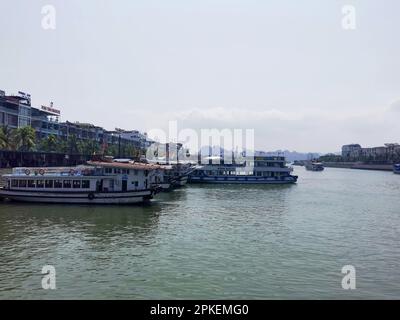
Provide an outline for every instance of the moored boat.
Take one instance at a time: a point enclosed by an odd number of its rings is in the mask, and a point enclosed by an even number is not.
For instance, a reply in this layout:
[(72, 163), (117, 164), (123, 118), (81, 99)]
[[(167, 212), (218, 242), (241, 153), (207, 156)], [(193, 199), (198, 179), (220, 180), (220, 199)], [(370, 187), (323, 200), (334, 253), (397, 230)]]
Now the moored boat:
[(291, 175), (293, 168), (287, 167), (286, 164), (285, 157), (277, 156), (278, 157), (260, 156), (255, 156), (252, 161), (245, 161), (242, 163), (233, 163), (229, 164), (225, 163), (200, 165), (189, 175), (189, 182), (192, 183), (242, 184), (289, 184), (296, 183), (298, 178), (297, 176)]
[(12, 200), (26, 202), (53, 203), (100, 204), (129, 204), (150, 201), (160, 189), (159, 185), (153, 183), (153, 178), (162, 167), (157, 165), (131, 162), (125, 163), (110, 161), (88, 161), (87, 165), (70, 168), (14, 168), (11, 174), (3, 175), (7, 185), (0, 189), (0, 197)]
[(161, 166), (163, 170), (160, 170), (154, 180), (155, 183), (159, 185), (163, 191), (168, 191), (187, 185), (189, 175), (195, 168), (191, 163), (184, 164), (180, 163), (174, 164), (160, 164), (160, 162), (156, 163)]
[(396, 174), (400, 174), (400, 164), (395, 164), (393, 167), (393, 172)]
[(164, 172), (167, 176), (168, 181), (169, 181), (174, 188), (185, 186), (187, 184), (189, 175), (195, 168), (190, 163), (186, 164), (176, 163), (178, 164), (174, 164), (170, 167), (173, 169), (164, 171)]

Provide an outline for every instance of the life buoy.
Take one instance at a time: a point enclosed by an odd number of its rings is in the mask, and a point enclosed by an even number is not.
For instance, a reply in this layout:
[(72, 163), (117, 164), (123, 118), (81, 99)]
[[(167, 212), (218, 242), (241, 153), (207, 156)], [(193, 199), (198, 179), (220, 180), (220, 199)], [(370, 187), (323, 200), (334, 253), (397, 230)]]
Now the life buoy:
[(39, 174), (43, 176), (45, 172), (44, 169), (40, 169), (39, 172)]
[(30, 170), (28, 169), (26, 169), (25, 172), (26, 175), (30, 175)]
[(92, 192), (88, 194), (88, 198), (89, 200), (93, 200), (95, 197), (94, 193)]

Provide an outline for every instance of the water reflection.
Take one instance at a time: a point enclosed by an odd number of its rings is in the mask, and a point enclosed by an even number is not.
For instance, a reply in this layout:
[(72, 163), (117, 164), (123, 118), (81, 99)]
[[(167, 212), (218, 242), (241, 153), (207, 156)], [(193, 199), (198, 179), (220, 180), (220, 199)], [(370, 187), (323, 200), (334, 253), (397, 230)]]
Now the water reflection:
[(25, 238), (33, 233), (36, 235), (42, 233), (62, 235), (79, 235), (87, 240), (105, 241), (109, 238), (120, 235), (124, 233), (134, 238), (147, 237), (152, 234), (157, 227), (161, 207), (157, 204), (155, 205), (131, 206), (96, 206), (74, 205), (57, 205), (25, 204), (21, 203), (5, 202), (0, 205), (0, 241), (11, 241), (17, 241), (21, 238)]
[[(271, 234), (278, 236), (286, 233), (290, 230), (287, 228), (288, 220), (287, 215), (292, 205), (290, 200), (292, 195), (296, 191), (297, 185), (245, 185), (247, 186), (230, 184), (224, 185), (197, 185), (191, 185), (189, 192), (189, 201), (197, 204), (200, 208), (206, 206), (209, 211), (205, 211), (206, 219), (222, 219), (214, 222), (224, 224), (227, 229), (234, 227), (236, 228), (231, 232), (237, 232), (238, 227), (243, 231), (247, 238), (253, 238), (258, 240)], [(207, 205), (203, 204), (206, 198)], [(202, 203), (197, 199), (201, 199)]]

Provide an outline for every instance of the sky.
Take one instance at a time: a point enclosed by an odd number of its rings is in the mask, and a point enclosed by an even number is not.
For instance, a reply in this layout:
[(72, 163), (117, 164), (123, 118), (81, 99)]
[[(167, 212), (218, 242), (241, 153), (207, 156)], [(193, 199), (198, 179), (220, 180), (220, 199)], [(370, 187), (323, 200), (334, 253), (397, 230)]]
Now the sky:
[[(379, 146), (389, 142), (400, 142), (400, 61), (399, 20), (400, 4), (399, 0), (348, 0), (344, 1), (334, 0), (197, 0), (112, 0), (56, 0), (0, 0), (0, 88), (10, 93), (20, 90), (31, 94), (33, 105), (48, 105), (51, 100), (62, 113), (62, 120), (88, 122), (111, 129), (115, 127), (148, 131), (157, 128), (167, 130), (170, 121), (177, 120), (179, 129), (254, 129), (257, 150), (289, 149), (304, 152), (338, 152), (343, 144), (358, 143), (364, 146)], [(56, 29), (43, 29), (42, 7), (51, 4), (55, 9)], [(355, 8), (355, 29), (344, 29), (342, 7), (349, 4)]]

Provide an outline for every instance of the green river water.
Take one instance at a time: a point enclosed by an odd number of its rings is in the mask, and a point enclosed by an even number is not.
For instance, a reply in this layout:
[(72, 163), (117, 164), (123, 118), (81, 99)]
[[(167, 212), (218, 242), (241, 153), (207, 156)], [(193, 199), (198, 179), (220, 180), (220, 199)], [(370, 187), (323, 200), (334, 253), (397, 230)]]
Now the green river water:
[[(215, 299), (348, 299), (361, 298), (400, 299), (400, 176), (386, 172), (328, 168), (323, 172), (309, 172), (298, 166), (294, 173), (300, 176), (297, 184), (285, 186), (249, 185), (189, 185), (173, 192), (158, 195), (149, 206), (94, 206), (24, 204), (0, 201), (0, 299), (7, 299)], [(356, 290), (343, 290), (341, 283), (343, 275), (340, 271), (344, 265), (353, 265), (356, 269)], [(44, 265), (53, 265), (56, 270), (56, 290), (44, 290), (41, 285), (42, 277), (41, 270)]]

